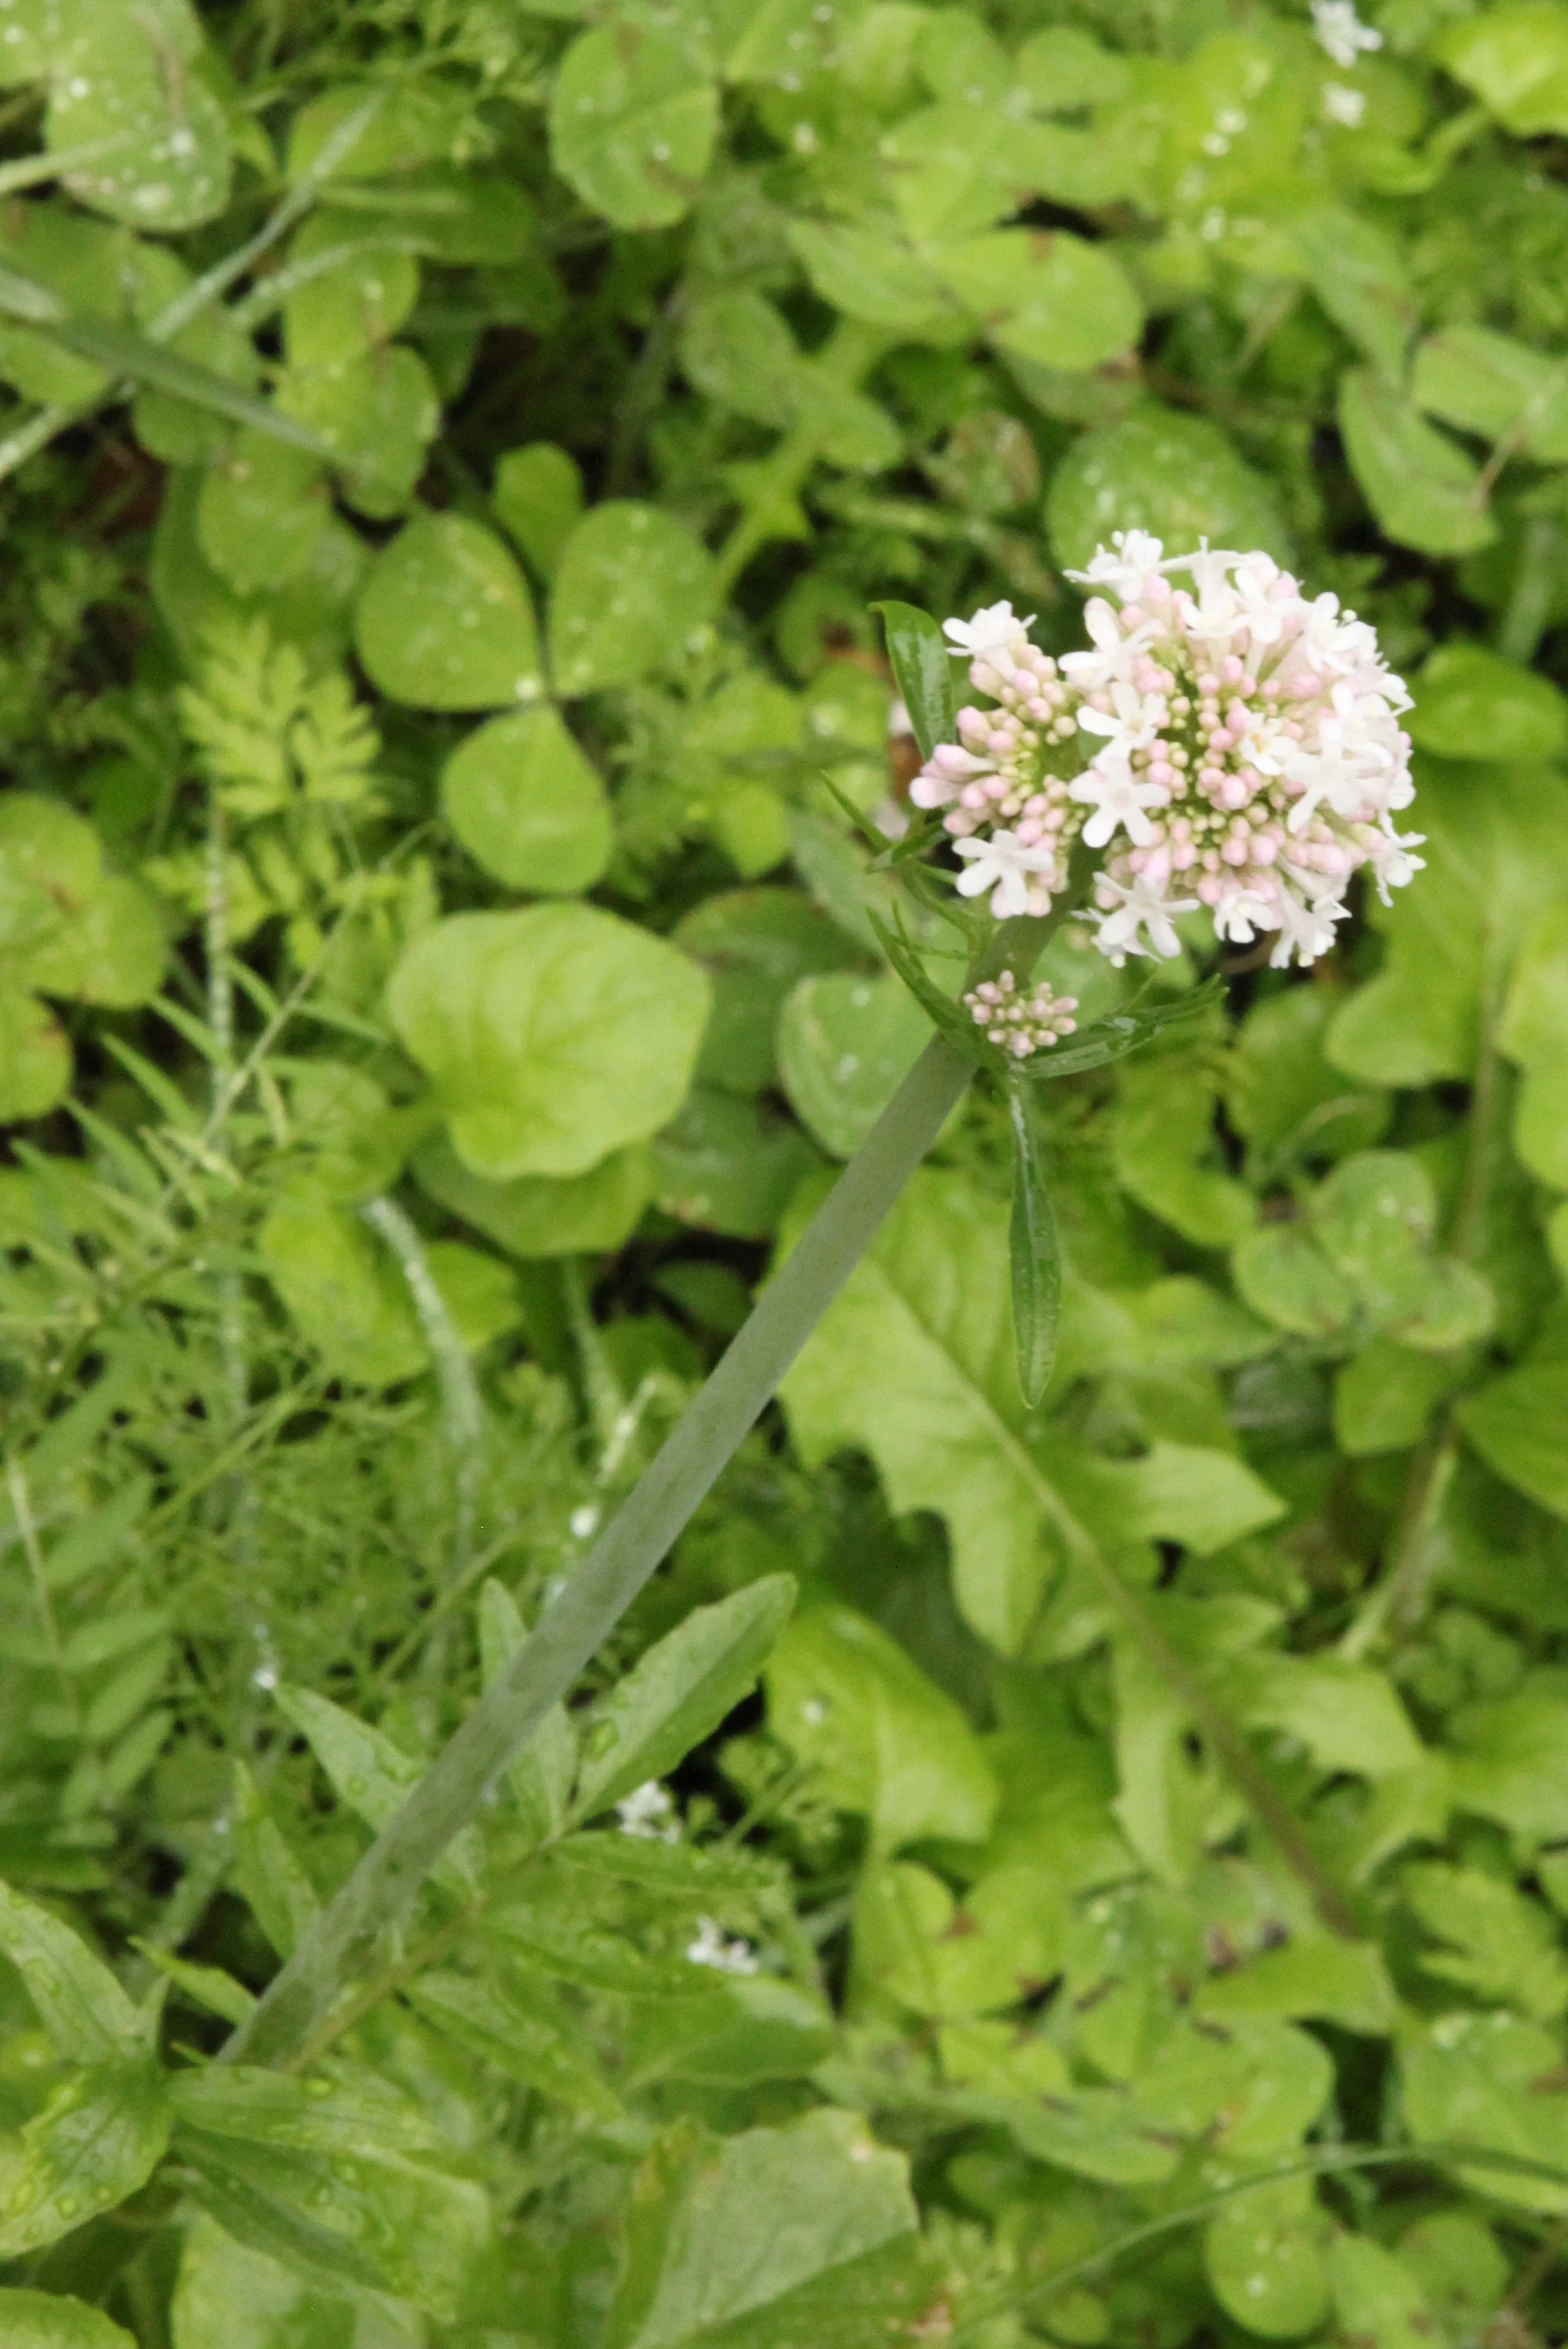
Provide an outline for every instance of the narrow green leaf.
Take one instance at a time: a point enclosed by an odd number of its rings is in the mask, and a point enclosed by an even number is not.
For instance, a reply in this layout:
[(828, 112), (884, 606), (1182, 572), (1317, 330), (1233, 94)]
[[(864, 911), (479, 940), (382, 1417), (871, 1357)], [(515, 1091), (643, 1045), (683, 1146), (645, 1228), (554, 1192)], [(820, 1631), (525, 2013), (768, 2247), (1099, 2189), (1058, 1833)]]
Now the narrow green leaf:
[(591, 1819), (646, 1780), (660, 1777), (715, 1728), (752, 1685), (793, 1609), (796, 1585), (788, 1575), (770, 1575), (714, 1605), (696, 1608), (672, 1633), (650, 1650), (599, 1706), (584, 1739), (590, 1753), (579, 1782), (574, 1810), (577, 1819)]
[(253, 397), (227, 377), (180, 356), (151, 339), (101, 319), (72, 315), (51, 293), (20, 273), (5, 269), (0, 272), (0, 312), (21, 320), (84, 360), (261, 431), (330, 461), (333, 450), (316, 432), (264, 401)]
[(908, 712), (922, 756), (928, 759), (938, 744), (956, 742), (956, 696), (953, 688), (952, 657), (936, 621), (922, 609), (899, 601), (883, 601), (870, 607), (882, 615), (888, 652), (898, 690)]
[(124, 2061), (143, 2052), (148, 2040), (148, 2020), (132, 2003), (116, 1979), (73, 1930), (47, 1910), (0, 1883), (0, 1952), (16, 1966), (53, 2046), (64, 2059), (91, 2064)]
[(1171, 1027), (1197, 1019), (1223, 997), (1226, 983), (1217, 977), (1186, 995), (1144, 1011), (1114, 1014), (1079, 1032), (1070, 1043), (1036, 1055), (1018, 1072), (1030, 1081), (1046, 1081), (1122, 1060)]
[(1016, 1082), (1008, 1087), (1008, 1105), (1014, 1145), (1010, 1248), (1012, 1312), (1019, 1382), (1026, 1403), (1033, 1407), (1045, 1393), (1056, 1354), (1061, 1308), (1061, 1267), (1055, 1220), (1040, 1154), (1032, 1126), (1028, 1097)]
[[(285, 1687), (276, 1692), (279, 1708), (308, 1743), (338, 1795), (373, 1831), (379, 1832), (394, 1817), (423, 1774), (423, 1765), (394, 1744), (381, 1730), (362, 1722), (327, 1699), (305, 1689)], [(470, 1827), (458, 1835), (432, 1874), (448, 1889), (461, 1895), (472, 1891), (481, 1861), (476, 1831)]]

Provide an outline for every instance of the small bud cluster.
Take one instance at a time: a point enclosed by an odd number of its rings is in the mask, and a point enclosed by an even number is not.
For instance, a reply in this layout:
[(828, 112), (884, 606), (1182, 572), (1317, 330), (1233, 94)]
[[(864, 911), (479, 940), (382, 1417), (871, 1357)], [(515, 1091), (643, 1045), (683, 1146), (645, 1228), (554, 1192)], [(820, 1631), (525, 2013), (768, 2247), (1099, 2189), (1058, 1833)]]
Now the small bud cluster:
[(1030, 992), (1020, 994), (1014, 974), (1005, 970), (997, 980), (982, 982), (961, 999), (990, 1042), (1020, 1061), (1075, 1032), (1076, 997), (1053, 998), (1048, 985), (1038, 985)]
[(1309, 963), (1331, 948), (1351, 874), (1367, 867), (1385, 900), (1420, 867), (1418, 834), (1399, 835), (1391, 818), (1412, 800), (1408, 737), (1396, 722), (1410, 698), (1381, 657), (1374, 630), (1326, 594), (1310, 600), (1267, 554), (1208, 550), (1167, 559), (1158, 539), (1124, 532), (1075, 579), (1100, 590), (1085, 607), (1090, 649), (1053, 659), (1035, 647), (1005, 602), (944, 626), (985, 702), (958, 712), (958, 742), (937, 746), (910, 789), (915, 806), (938, 809), (964, 868), (956, 886), (967, 897), (987, 893), (996, 918), (1045, 913), (1066, 885), (1073, 846), (1107, 852), (1093, 882), (1099, 947), (1118, 965), (1130, 954), (1176, 956), (1175, 916), (1208, 908), (1218, 940), (1243, 945), (1273, 933), (1273, 964)]

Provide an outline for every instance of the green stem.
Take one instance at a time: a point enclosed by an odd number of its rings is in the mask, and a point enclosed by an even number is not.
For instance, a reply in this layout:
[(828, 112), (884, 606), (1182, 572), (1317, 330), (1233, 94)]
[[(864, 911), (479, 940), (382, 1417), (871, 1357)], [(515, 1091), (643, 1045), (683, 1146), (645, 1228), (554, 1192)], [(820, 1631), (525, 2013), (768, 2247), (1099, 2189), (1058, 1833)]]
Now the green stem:
[(221, 2060), (282, 2064), (310, 2044), (351, 1984), (373, 1966), (381, 1938), (406, 1916), (429, 1870), (554, 1704), (564, 1697), (666, 1554), (745, 1436), (858, 1261), (964, 1091), (974, 1071), (941, 1037), (934, 1037), (708, 1380), (587, 1558), (291, 1956), (251, 2015), (227, 2043)]

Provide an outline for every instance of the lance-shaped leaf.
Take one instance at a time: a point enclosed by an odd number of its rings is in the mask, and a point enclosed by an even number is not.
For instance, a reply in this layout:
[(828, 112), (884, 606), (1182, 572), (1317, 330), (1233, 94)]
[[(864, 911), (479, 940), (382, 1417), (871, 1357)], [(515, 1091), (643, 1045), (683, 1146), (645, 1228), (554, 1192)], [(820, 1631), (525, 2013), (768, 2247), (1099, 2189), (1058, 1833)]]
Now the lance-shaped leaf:
[(908, 713), (922, 756), (929, 759), (937, 745), (957, 741), (956, 698), (953, 686), (952, 655), (935, 620), (922, 609), (899, 601), (886, 601), (872, 606), (883, 618), (888, 654), (898, 691)]
[(71, 1928), (47, 1910), (0, 1883), (0, 1952), (16, 1966), (47, 2034), (61, 2058), (83, 2064), (123, 2063), (143, 2056), (151, 2041), (151, 2018), (134, 2005), (111, 1972)]
[(584, 1737), (588, 1758), (581, 1773), (574, 1808), (577, 1818), (591, 1818), (644, 1782), (670, 1770), (717, 1725), (751, 1687), (793, 1609), (796, 1585), (790, 1576), (772, 1574), (712, 1606), (697, 1608), (671, 1633), (650, 1650), (597, 1708)]

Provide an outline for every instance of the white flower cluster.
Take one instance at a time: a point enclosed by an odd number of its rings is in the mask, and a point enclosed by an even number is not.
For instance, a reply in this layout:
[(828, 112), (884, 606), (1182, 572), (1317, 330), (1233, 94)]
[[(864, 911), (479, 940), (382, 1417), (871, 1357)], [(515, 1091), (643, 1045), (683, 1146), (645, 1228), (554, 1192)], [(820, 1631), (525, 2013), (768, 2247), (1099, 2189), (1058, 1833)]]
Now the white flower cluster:
[(620, 1832), (641, 1839), (672, 1843), (680, 1840), (681, 1827), (668, 1791), (656, 1781), (651, 1780), (641, 1784), (614, 1806), (618, 1817)]
[(1042, 983), (1026, 994), (1019, 991), (1014, 973), (1009, 970), (993, 981), (984, 981), (963, 996), (963, 1002), (990, 1042), (1018, 1059), (1029, 1058), (1036, 1050), (1053, 1048), (1060, 1039), (1075, 1032), (1076, 997), (1053, 998), (1048, 984)]
[(685, 1950), (687, 1962), (733, 1975), (752, 1975), (758, 1971), (759, 1961), (751, 1945), (745, 1939), (728, 1937), (716, 1920), (701, 1916), (697, 1921), (697, 1935)]
[(1312, 0), (1311, 16), (1318, 41), (1335, 65), (1345, 71), (1354, 68), (1361, 52), (1375, 52), (1383, 46), (1382, 32), (1364, 24), (1359, 18), (1354, 0)]
[(1274, 933), (1273, 964), (1309, 963), (1330, 949), (1351, 875), (1368, 867), (1384, 899), (1420, 869), (1419, 834), (1398, 834), (1392, 817), (1412, 801), (1408, 738), (1397, 722), (1410, 697), (1382, 660), (1374, 630), (1327, 593), (1312, 600), (1267, 554), (1209, 550), (1169, 558), (1156, 538), (1130, 530), (1071, 577), (1096, 589), (1084, 613), (1092, 647), (1054, 659), (1036, 648), (1006, 602), (945, 623), (945, 633), (986, 703), (958, 711), (958, 743), (938, 745), (910, 789), (915, 806), (941, 810), (964, 868), (959, 893), (989, 896), (994, 915), (1044, 914), (1065, 888), (1074, 844), (1105, 853), (1094, 883), (1099, 946), (1111, 959), (1179, 953), (1174, 917), (1207, 907), (1218, 939), (1241, 946)]

